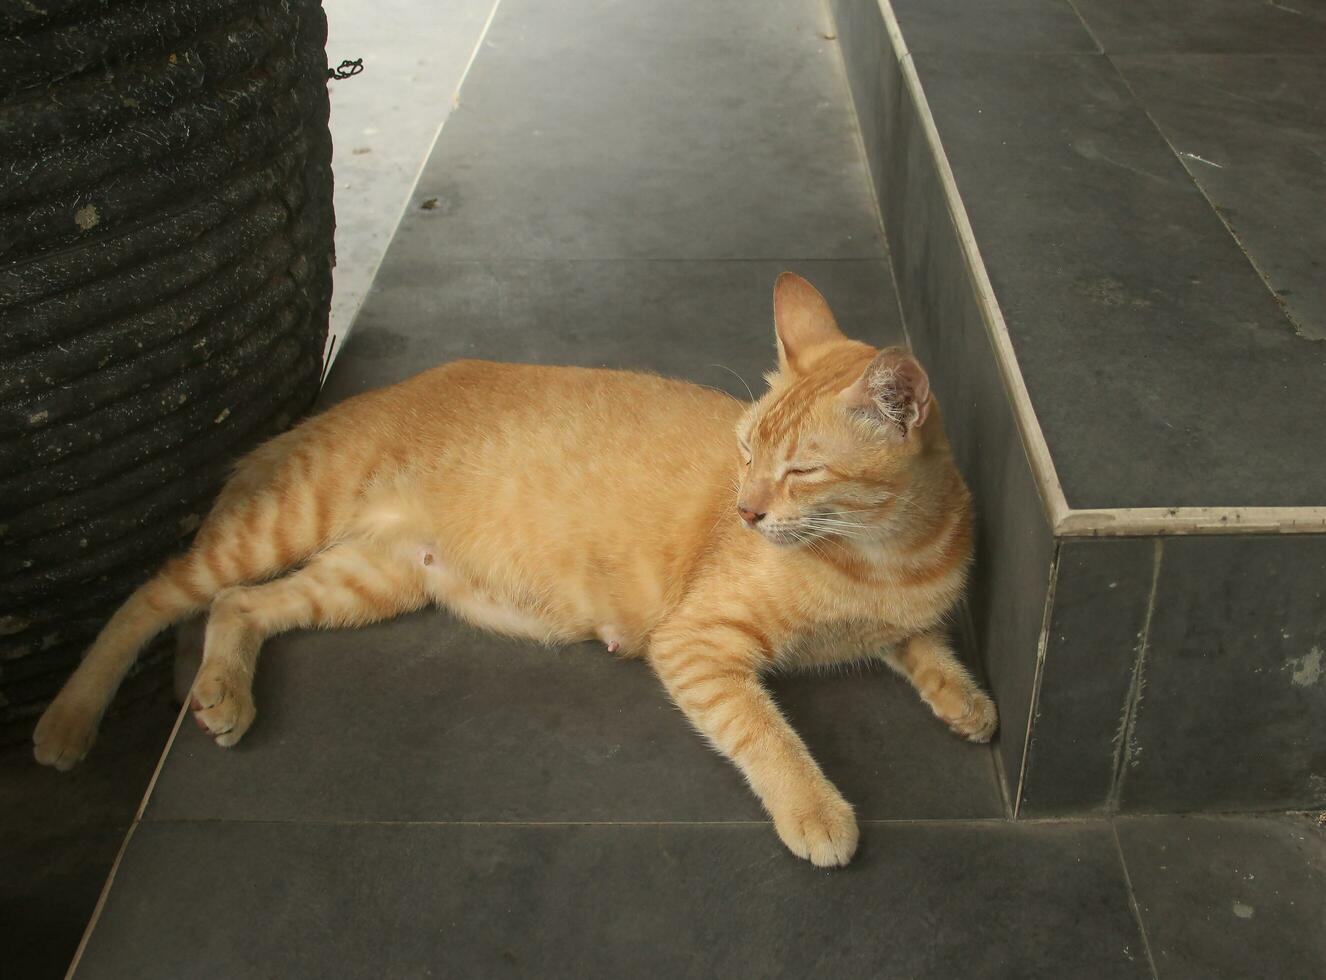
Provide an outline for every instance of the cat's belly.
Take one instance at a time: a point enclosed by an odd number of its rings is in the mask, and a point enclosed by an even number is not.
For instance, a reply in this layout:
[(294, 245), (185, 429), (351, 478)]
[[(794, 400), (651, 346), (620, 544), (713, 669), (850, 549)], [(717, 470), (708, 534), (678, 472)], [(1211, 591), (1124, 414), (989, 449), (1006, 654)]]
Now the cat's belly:
[(631, 654), (639, 644), (630, 633), (607, 616), (585, 617), (563, 611), (537, 608), (535, 604), (483, 588), (464, 576), (445, 562), (439, 548), (426, 544), (419, 544), (411, 552), (408, 559), (422, 573), (425, 590), (434, 601), (477, 626), (506, 635), (532, 639), (546, 643), (575, 642), (597, 638), (611, 653)]
[(434, 545), (420, 544), (411, 551), (410, 560), (421, 572), (424, 589), (433, 601), (448, 608), (459, 616), (482, 628), (507, 635), (529, 638), (544, 642), (554, 642), (565, 639), (560, 628), (547, 617), (510, 599), (479, 587), (452, 567)]

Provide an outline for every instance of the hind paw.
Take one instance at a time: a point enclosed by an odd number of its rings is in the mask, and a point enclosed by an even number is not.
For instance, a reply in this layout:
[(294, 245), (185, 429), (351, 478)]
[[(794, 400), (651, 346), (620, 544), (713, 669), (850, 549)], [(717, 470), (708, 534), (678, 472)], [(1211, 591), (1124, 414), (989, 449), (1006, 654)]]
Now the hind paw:
[(192, 689), (190, 706), (199, 727), (212, 736), (219, 746), (228, 747), (235, 745), (250, 727), (256, 715), (249, 678), (240, 672), (204, 664)]

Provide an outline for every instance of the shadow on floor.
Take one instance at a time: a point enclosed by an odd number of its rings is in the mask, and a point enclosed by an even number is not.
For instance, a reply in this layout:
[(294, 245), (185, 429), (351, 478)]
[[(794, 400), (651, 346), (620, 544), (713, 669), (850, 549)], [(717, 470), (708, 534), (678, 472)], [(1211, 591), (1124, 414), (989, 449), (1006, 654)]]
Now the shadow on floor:
[(174, 723), (177, 709), (165, 689), (108, 718), (88, 759), (76, 769), (64, 774), (36, 765), (27, 744), (0, 747), (0, 950), (4, 951), (5, 975), (28, 980), (63, 977), (93, 910), (126, 831), (136, 811)]

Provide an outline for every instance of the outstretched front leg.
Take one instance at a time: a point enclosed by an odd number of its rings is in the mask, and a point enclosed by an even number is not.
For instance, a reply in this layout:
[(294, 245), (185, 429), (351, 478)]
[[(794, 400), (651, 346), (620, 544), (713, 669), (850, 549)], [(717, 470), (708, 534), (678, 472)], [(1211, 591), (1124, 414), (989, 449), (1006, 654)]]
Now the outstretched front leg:
[(252, 696), (252, 680), (260, 647), (266, 638), (293, 628), (359, 626), (420, 608), (427, 601), (421, 573), (405, 556), (394, 554), (389, 547), (344, 542), (321, 552), (295, 573), (259, 586), (226, 589), (217, 597), (208, 616), (203, 659), (190, 694), (196, 720), (222, 747), (234, 746), (248, 729), (256, 714)]
[(768, 663), (773, 651), (758, 627), (731, 619), (699, 624), (679, 622), (662, 626), (651, 640), (649, 659), (669, 693), (695, 727), (743, 773), (774, 822), (777, 833), (792, 852), (820, 866), (846, 865), (854, 854), (858, 840), (858, 828), (850, 805), (827, 779), (759, 681), (759, 669)]
[(911, 637), (896, 648), (882, 653), (881, 657), (888, 665), (908, 679), (931, 710), (957, 734), (974, 742), (988, 742), (998, 726), (998, 716), (994, 703), (980, 688), (940, 634), (931, 632)]

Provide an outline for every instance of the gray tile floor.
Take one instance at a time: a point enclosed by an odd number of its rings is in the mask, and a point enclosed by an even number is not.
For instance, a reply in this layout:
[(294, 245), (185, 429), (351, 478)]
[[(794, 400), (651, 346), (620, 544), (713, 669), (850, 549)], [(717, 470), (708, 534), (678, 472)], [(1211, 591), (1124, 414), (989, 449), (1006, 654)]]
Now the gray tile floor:
[(1320, 977), (1326, 967), (1326, 890), (1322, 886), (1326, 862), (1321, 823), (1302, 818), (1152, 818), (1118, 820), (1117, 832), (1140, 914), (1147, 924), (1150, 947), (1160, 978), (1262, 977)]
[[(734, 773), (699, 743), (640, 664), (618, 664), (590, 645), (551, 652), (473, 631), (436, 612), (355, 632), (291, 635), (271, 645), (258, 672), (258, 722), (238, 749), (224, 753), (186, 725), (170, 746), (157, 787), (131, 837), (77, 977), (450, 976), (1237, 977), (1270, 963), (1285, 977), (1322, 972), (1326, 838), (1311, 818), (1152, 818), (1010, 823), (989, 751), (951, 739), (893, 676), (882, 673), (779, 678), (777, 694), (823, 764), (864, 817), (862, 852), (845, 872), (822, 872), (786, 854)], [(820, 284), (849, 331), (880, 343), (902, 334), (831, 28), (816, 2), (716, 5), (685, 0), (653, 5), (643, 19), (606, 0), (570, 5), (503, 0), (458, 110), (449, 122), (326, 392), (329, 401), (457, 355), (641, 367), (741, 391), (771, 360), (769, 290), (776, 270), (795, 267)]]

